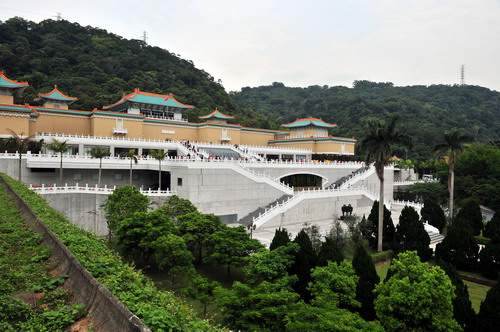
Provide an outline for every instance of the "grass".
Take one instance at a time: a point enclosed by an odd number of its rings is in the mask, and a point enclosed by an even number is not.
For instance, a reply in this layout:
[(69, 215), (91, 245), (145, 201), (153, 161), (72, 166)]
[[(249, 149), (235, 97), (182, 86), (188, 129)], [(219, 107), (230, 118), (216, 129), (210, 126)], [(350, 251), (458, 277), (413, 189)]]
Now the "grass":
[(387, 263), (376, 266), (376, 271), (380, 278), (381, 283), (384, 279), (385, 279), (388, 272), (388, 271), (390, 264), (388, 261)]
[(470, 299), (472, 303), (472, 306), (476, 313), (479, 312), (481, 302), (485, 299), (487, 293), (491, 287), (464, 280), (464, 283), (467, 285)]

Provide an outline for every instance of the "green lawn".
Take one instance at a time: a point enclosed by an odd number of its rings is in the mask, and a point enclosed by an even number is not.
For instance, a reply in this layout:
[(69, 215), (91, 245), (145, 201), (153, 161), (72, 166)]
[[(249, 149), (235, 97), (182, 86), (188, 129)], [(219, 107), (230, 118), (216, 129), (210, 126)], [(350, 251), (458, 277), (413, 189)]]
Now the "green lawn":
[(376, 266), (376, 271), (380, 278), (381, 282), (385, 279), (390, 265), (391, 264), (387, 263), (382, 265)]
[(477, 312), (479, 312), (481, 300), (482, 302), (486, 296), (486, 294), (490, 288), (491, 287), (487, 286), (468, 281), (464, 280), (464, 283), (467, 285), (470, 299), (471, 300), (473, 309)]

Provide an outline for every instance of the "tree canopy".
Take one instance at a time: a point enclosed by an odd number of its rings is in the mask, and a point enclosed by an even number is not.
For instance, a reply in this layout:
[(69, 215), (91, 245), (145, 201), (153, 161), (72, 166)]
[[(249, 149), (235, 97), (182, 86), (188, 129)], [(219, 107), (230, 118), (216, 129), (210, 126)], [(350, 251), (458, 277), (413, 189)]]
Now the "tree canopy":
[(454, 287), (449, 279), (442, 269), (437, 266), (431, 267), (426, 263), (421, 263), (417, 254), (413, 250), (399, 254), (393, 261), (390, 267), (393, 273), (390, 279), (378, 285), (375, 290), (377, 297), (375, 301), (375, 308), (378, 319), (387, 331), (459, 331), (460, 327), (453, 317), (453, 309), (452, 300), (455, 296)]

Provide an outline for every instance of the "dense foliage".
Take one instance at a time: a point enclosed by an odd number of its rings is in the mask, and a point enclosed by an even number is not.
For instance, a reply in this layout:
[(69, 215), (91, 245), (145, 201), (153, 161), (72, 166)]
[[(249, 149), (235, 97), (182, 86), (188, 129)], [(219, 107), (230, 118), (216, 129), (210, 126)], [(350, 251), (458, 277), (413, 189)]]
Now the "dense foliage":
[(376, 274), (375, 266), (371, 257), (367, 252), (363, 245), (359, 243), (356, 249), (352, 262), (355, 272), (359, 279), (356, 289), (356, 298), (361, 304), (359, 312), (362, 317), (368, 320), (374, 320), (375, 318), (374, 302), (375, 296), (373, 292), (374, 288), (381, 281), (377, 273)]
[(398, 225), (396, 229), (393, 245), (394, 252), (397, 254), (402, 252), (415, 250), (422, 261), (428, 261), (432, 255), (432, 249), (429, 248), (430, 242), (430, 238), (427, 232), (426, 232), (417, 212), (413, 207), (405, 206), (401, 212)]
[(197, 115), (206, 114), (218, 107), (222, 111), (236, 116), (244, 126), (268, 127), (272, 125), (263, 116), (256, 112), (250, 116), (243, 114), (226, 92), (220, 81), (216, 81), (209, 73), (196, 68), (192, 61), (182, 59), (179, 54), (157, 47), (150, 46), (140, 40), (128, 40), (102, 29), (81, 25), (63, 20), (45, 20), (37, 23), (16, 17), (0, 23), (0, 70), (4, 70), (10, 78), (29, 82), (30, 86), (25, 91), (23, 99), (18, 101), (23, 104), (27, 102), (32, 103), (39, 92), (46, 93), (52, 90), (56, 83), (64, 93), (79, 99), (72, 107), (76, 109), (90, 110), (114, 103), (120, 99), (122, 95), (133, 92), (136, 87), (143, 91), (165, 94), (172, 92), (180, 102), (194, 105), (197, 109), (186, 112), (190, 121), (197, 121)]
[(500, 283), (496, 283), (488, 292), (485, 299), (481, 304), (480, 311), (478, 315), (478, 319), (480, 326), (481, 331), (496, 331), (500, 325), (500, 310), (497, 309), (500, 307)]
[[(391, 83), (377, 83), (366, 81), (355, 81), (352, 88), (337, 86), (310, 86), (306, 88), (285, 87), (283, 83), (274, 83), (269, 86), (262, 86), (254, 88), (246, 87), (239, 92), (230, 93), (235, 101), (244, 109), (251, 112), (257, 109), (280, 123), (288, 123), (300, 118), (311, 115), (340, 126), (332, 130), (333, 135), (359, 138), (364, 136), (362, 125), (364, 118), (385, 118), (399, 113), (407, 134), (415, 138), (415, 150), (407, 152), (410, 158), (421, 156), (431, 157), (431, 150), (439, 141), (443, 132), (455, 127), (463, 128), (480, 142), (499, 140), (500, 126), (500, 93), (476, 86), (441, 85), (396, 87)], [(400, 157), (405, 156), (405, 150), (400, 150), (395, 153)]]
[[(366, 225), (362, 230), (363, 235), (369, 242), (371, 248), (375, 249), (377, 248), (378, 234), (378, 218), (379, 202), (374, 200), (369, 216), (367, 220)], [(394, 238), (395, 230), (394, 224), (391, 217), (391, 213), (384, 205), (383, 220), (383, 240), (382, 242), (384, 250), (391, 249), (393, 242)]]
[(158, 291), (151, 280), (132, 267), (123, 263), (119, 256), (108, 248), (102, 239), (73, 225), (61, 214), (52, 209), (40, 196), (21, 184), (7, 177), (3, 176), (23, 198), (37, 214), (68, 248), (88, 271), (146, 324), (150, 328), (156, 330), (196, 330), (211, 331), (216, 329), (207, 322), (197, 318), (193, 311), (169, 292)]
[(380, 321), (387, 331), (457, 331), (461, 329), (453, 317), (453, 310), (452, 299), (455, 298), (454, 287), (443, 270), (437, 266), (429, 268), (428, 263), (421, 263), (415, 251), (408, 251), (399, 255), (393, 261), (390, 267), (392, 274), (390, 278), (377, 286), (375, 291), (377, 295), (375, 302), (375, 310)]
[(471, 300), (470, 300), (467, 286), (463, 281), (458, 272), (453, 266), (443, 261), (439, 261), (438, 264), (446, 273), (455, 289), (455, 297), (452, 302), (453, 304), (453, 312), (455, 320), (460, 324), (465, 331), (477, 331), (477, 326), (476, 314), (473, 310)]

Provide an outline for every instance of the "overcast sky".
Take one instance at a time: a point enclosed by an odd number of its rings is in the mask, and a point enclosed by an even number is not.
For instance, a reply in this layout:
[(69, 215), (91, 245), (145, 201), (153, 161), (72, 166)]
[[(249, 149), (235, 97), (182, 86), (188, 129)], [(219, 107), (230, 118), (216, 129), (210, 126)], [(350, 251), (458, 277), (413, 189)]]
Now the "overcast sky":
[(335, 85), (352, 86), (353, 80), (367, 80), (379, 82), (392, 82), (397, 85), (459, 84), (461, 65), (465, 65), (465, 83), (500, 91), (500, 0), (269, 0), (163, 0), (121, 1), (1, 0), (0, 5), (0, 21), (17, 16), (38, 22), (44, 19), (55, 18), (58, 13), (67, 20), (104, 29), (128, 39), (140, 39), (147, 32), (148, 44), (164, 48), (194, 62), (195, 66), (211, 74), (216, 80), (220, 79), (227, 91), (236, 91), (247, 86), (269, 85), (273, 82), (283, 82), (286, 86)]

